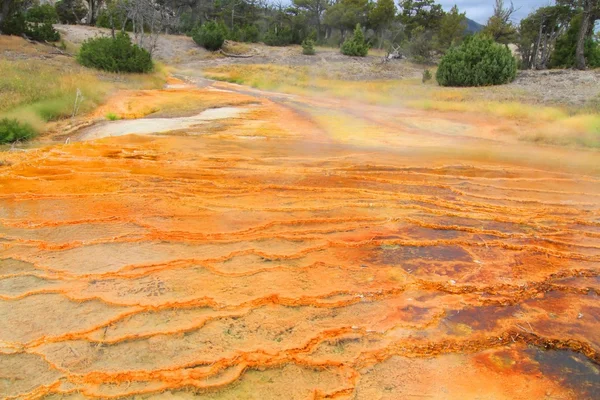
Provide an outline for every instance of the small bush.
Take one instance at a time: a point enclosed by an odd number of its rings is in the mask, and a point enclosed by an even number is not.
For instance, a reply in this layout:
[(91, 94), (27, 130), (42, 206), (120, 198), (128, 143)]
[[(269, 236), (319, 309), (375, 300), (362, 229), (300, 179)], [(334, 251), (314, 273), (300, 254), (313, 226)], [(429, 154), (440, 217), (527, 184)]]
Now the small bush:
[(460, 46), (451, 48), (441, 60), (436, 75), (436, 79), (441, 86), (456, 86), (460, 87), (471, 86), (484, 86), (505, 84), (514, 80), (517, 72), (517, 63), (509, 48), (494, 42), (491, 38), (481, 35), (476, 35), (466, 39)]
[(70, 115), (73, 105), (73, 99), (69, 96), (62, 96), (60, 97), (44, 100), (43, 100), (31, 105), (31, 109), (44, 121), (51, 121), (60, 119)]
[(302, 47), (303, 51), (301, 52), (305, 55), (314, 55), (315, 53), (314, 44), (315, 44), (313, 40), (309, 38), (306, 38), (302, 43)]
[(432, 79), (432, 75), (429, 69), (427, 69), (423, 71), (422, 82), (425, 83), (431, 80)]
[(227, 31), (225, 26), (213, 21), (211, 21), (196, 28), (192, 33), (192, 39), (199, 45), (210, 51), (220, 50), (225, 40)]
[(111, 121), (115, 121), (120, 119), (119, 116), (114, 113), (107, 113), (106, 115), (106, 119)]
[(246, 25), (241, 27), (236, 26), (227, 36), (227, 39), (234, 41), (251, 43), (255, 43), (259, 41), (260, 33), (256, 25)]
[(108, 37), (99, 37), (86, 40), (81, 46), (77, 59), (81, 65), (111, 72), (141, 72), (145, 73), (150, 72), (153, 68), (153, 63), (150, 53), (144, 49), (132, 43), (128, 34), (121, 32), (117, 34), (115, 39)]
[(43, 5), (34, 6), (27, 10), (25, 17), (26, 24), (24, 33), (33, 40), (55, 42), (60, 40), (60, 34), (53, 28), (52, 24), (57, 23), (59, 19), (56, 11), (54, 7), (48, 4)]
[(36, 135), (36, 132), (32, 126), (26, 123), (22, 123), (15, 119), (4, 118), (0, 120), (0, 144), (6, 143), (10, 143), (21, 140), (28, 140), (32, 138)]
[(15, 35), (19, 36), (23, 34), (32, 39), (38, 41), (45, 41), (54, 42), (60, 40), (60, 34), (53, 28), (52, 24), (58, 21), (55, 9), (49, 5), (43, 6), (35, 6), (29, 9), (26, 14), (19, 12), (13, 13), (4, 21), (0, 27), (1, 32), (8, 35)]
[(281, 28), (279, 29), (273, 29), (269, 30), (263, 39), (264, 43), (269, 46), (285, 46), (290, 45), (293, 41), (293, 32), (288, 28)]
[(247, 25), (241, 29), (241, 33), (240, 40), (244, 42), (255, 43), (259, 42), (260, 34), (258, 27), (254, 25)]
[(365, 57), (368, 53), (368, 45), (365, 40), (360, 24), (357, 24), (352, 37), (348, 39), (342, 44), (341, 49), (341, 53), (348, 56), (356, 56)]
[(38, 41), (42, 41), (55, 42), (60, 40), (60, 35), (53, 27), (51, 23), (48, 22), (44, 23), (36, 23), (28, 24), (25, 34), (32, 39)]

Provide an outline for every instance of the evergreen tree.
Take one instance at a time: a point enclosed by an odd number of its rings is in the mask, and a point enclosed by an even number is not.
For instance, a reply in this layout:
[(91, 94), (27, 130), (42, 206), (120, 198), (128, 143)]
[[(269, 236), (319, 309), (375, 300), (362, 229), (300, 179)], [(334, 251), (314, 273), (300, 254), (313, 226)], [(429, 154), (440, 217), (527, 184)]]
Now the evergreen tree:
[(468, 38), (459, 46), (450, 48), (439, 64), (436, 74), (436, 79), (441, 86), (479, 86), (498, 85), (508, 83), (515, 79), (517, 71), (517, 61), (507, 47), (497, 43), (487, 36), (479, 34)]
[(357, 24), (354, 31), (353, 36), (345, 41), (341, 47), (342, 54), (350, 56), (358, 56), (363, 57), (367, 55), (368, 51), (368, 45), (365, 40), (360, 24)]
[(455, 4), (451, 10), (442, 17), (437, 39), (438, 50), (445, 51), (453, 45), (456, 45), (461, 43), (466, 33), (467, 24), (466, 15), (465, 13), (460, 13), (457, 6)]
[(507, 44), (516, 42), (517, 38), (517, 28), (512, 24), (511, 19), (515, 11), (513, 4), (511, 3), (510, 7), (505, 7), (504, 0), (496, 0), (493, 14), (489, 19), (482, 32), (498, 43)]
[[(556, 42), (555, 48), (550, 61), (550, 68), (571, 68), (576, 66), (576, 60), (577, 42), (582, 20), (582, 14), (577, 14), (572, 20), (568, 29)], [(600, 67), (600, 48), (598, 43), (592, 37), (588, 37), (585, 41), (584, 46), (584, 53), (586, 64), (591, 67)]]
[(375, 6), (370, 10), (368, 18), (370, 26), (376, 31), (379, 37), (379, 48), (381, 48), (383, 44), (383, 35), (384, 31), (391, 23), (394, 19), (396, 14), (396, 8), (393, 0), (377, 0)]
[(404, 24), (406, 34), (411, 37), (413, 30), (421, 26), (426, 31), (436, 32), (439, 29), (441, 20), (444, 14), (444, 12), (441, 5), (435, 3), (435, 0), (400, 0), (401, 9), (400, 20)]

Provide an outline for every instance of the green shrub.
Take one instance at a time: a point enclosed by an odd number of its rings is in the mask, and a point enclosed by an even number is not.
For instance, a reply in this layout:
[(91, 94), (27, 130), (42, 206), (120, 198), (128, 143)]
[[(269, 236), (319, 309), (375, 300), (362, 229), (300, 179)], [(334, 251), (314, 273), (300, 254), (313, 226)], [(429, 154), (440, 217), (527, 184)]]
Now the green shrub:
[(515, 79), (517, 71), (517, 63), (509, 48), (494, 42), (491, 38), (481, 35), (476, 35), (466, 39), (460, 46), (451, 48), (441, 60), (436, 75), (436, 79), (441, 86), (485, 86), (509, 83)]
[(79, 63), (85, 66), (112, 72), (150, 72), (153, 68), (153, 64), (150, 53), (144, 49), (132, 43), (128, 34), (123, 32), (119, 32), (114, 39), (110, 37), (99, 37), (86, 40), (81, 46), (77, 59)]
[(342, 44), (341, 49), (341, 53), (348, 56), (358, 56), (363, 57), (367, 55), (368, 51), (368, 45), (365, 40), (360, 24), (357, 24), (352, 37), (348, 39)]
[(314, 44), (315, 44), (313, 39), (307, 38), (302, 43), (303, 54), (306, 55), (314, 55), (315, 53)]
[(8, 35), (13, 35), (20, 36), (25, 33), (26, 27), (25, 17), (23, 13), (19, 12), (10, 14), (5, 20), (3, 20), (0, 26), (0, 30), (3, 34)]
[(247, 25), (241, 29), (241, 33), (240, 40), (244, 42), (255, 43), (259, 42), (260, 34), (258, 27), (254, 25)]
[(11, 143), (17, 141), (24, 140), (28, 140), (32, 138), (36, 135), (36, 132), (32, 126), (26, 123), (22, 123), (15, 119), (4, 118), (0, 120), (0, 144), (7, 143)]
[(25, 35), (36, 41), (44, 41), (55, 42), (60, 40), (60, 35), (51, 25), (58, 22), (58, 16), (54, 7), (49, 4), (42, 5), (34, 6), (28, 9), (25, 16)]
[(106, 119), (111, 121), (115, 121), (120, 119), (119, 116), (114, 113), (107, 113), (105, 117), (106, 117)]
[(64, 24), (76, 24), (81, 21), (86, 17), (87, 13), (87, 9), (81, 0), (60, 0), (55, 4), (55, 8), (59, 21)]
[(60, 35), (53, 27), (51, 23), (47, 22), (43, 23), (32, 23), (28, 24), (25, 34), (32, 39), (38, 41), (42, 41), (55, 42), (60, 40)]
[(0, 28), (3, 34), (19, 36), (23, 34), (32, 39), (38, 41), (45, 41), (54, 42), (60, 40), (60, 34), (53, 28), (52, 24), (58, 21), (55, 9), (49, 5), (43, 6), (35, 6), (29, 9), (26, 14), (19, 12), (13, 13), (4, 20)]
[(273, 46), (285, 46), (290, 45), (293, 41), (293, 34), (292, 29), (285, 27), (278, 29), (273, 29), (269, 30), (263, 39), (263, 41), (266, 45)]
[(73, 108), (73, 104), (74, 100), (73, 96), (67, 95), (63, 95), (63, 96), (42, 100), (30, 105), (30, 109), (44, 121), (53, 121), (70, 116)]
[(41, 23), (51, 23), (49, 24), (57, 23), (59, 19), (55, 8), (49, 4), (34, 6), (28, 9), (26, 15), (26, 19), (28, 22)]
[(231, 31), (230, 30), (227, 36), (227, 39), (240, 42), (255, 43), (259, 41), (260, 35), (258, 28), (254, 25), (246, 25), (241, 27), (237, 26)]
[(429, 69), (426, 69), (423, 71), (422, 82), (425, 83), (431, 80), (432, 79), (432, 75)]
[(199, 45), (210, 51), (215, 51), (221, 49), (226, 37), (227, 31), (226, 27), (222, 24), (212, 21), (211, 21), (194, 29), (192, 33), (192, 39)]

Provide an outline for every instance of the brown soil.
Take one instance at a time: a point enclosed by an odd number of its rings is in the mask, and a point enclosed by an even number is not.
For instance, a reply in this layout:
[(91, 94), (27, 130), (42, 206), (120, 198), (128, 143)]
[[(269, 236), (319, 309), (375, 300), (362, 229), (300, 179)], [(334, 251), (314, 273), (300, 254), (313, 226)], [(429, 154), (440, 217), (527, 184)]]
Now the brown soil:
[(430, 398), (437, 399), (593, 399), (600, 387), (600, 307), (600, 180), (596, 152), (528, 146), (492, 131), (516, 129), (516, 122), (266, 93), (223, 83), (205, 83), (203, 89), (181, 88), (199, 98), (219, 93), (248, 109), (241, 117), (162, 136), (126, 136), (60, 145), (2, 156), (9, 162), (0, 170), (0, 393), (6, 398), (27, 398), (386, 399)]

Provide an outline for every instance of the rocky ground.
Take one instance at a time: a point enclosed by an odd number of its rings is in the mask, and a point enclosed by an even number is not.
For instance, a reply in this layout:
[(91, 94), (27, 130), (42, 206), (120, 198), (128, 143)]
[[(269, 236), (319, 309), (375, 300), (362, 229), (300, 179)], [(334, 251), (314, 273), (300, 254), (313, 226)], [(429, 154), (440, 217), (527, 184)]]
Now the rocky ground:
[(510, 85), (511, 87), (521, 89), (539, 99), (540, 103), (554, 103), (567, 104), (576, 106), (593, 105), (597, 107), (600, 105), (600, 69), (587, 71), (567, 70), (525, 71), (521, 71), (515, 81)]

